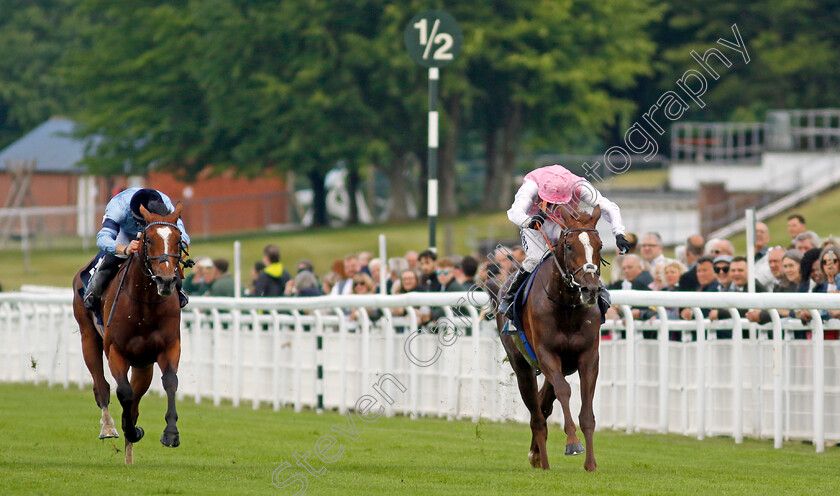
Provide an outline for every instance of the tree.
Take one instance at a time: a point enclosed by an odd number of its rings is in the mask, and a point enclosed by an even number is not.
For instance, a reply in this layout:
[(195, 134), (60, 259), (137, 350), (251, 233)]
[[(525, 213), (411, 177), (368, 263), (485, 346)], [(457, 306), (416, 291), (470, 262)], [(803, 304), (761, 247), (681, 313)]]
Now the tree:
[(543, 0), (523, 2), (485, 5), (481, 8), (471, 8), (470, 39), (464, 50), (468, 65), (467, 74), (476, 91), (473, 119), (475, 127), (482, 129), (485, 141), (486, 178), (483, 207), (489, 209), (505, 208), (510, 201), (512, 175), (523, 141), (530, 146), (550, 146), (554, 149), (571, 144), (581, 133), (596, 135), (603, 132), (623, 112), (632, 108), (632, 101), (616, 97), (617, 90), (631, 87), (638, 76), (650, 71), (649, 61), (654, 45), (644, 29), (659, 17), (661, 11), (648, 1), (614, 0), (602, 2), (571, 1), (565, 4)]
[(54, 115), (68, 112), (74, 99), (73, 94), (63, 85), (57, 66), (63, 54), (76, 48), (79, 42), (75, 34), (82, 20), (72, 15), (72, 2), (68, 0), (0, 0), (0, 148)]

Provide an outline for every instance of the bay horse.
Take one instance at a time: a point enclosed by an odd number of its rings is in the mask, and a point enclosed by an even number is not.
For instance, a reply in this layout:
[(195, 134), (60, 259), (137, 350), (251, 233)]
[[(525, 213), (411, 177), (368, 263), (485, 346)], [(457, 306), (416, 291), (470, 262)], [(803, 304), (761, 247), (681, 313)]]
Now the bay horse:
[(175, 402), (175, 396), (178, 384), (177, 373), (180, 356), (180, 325), (181, 311), (176, 287), (181, 259), (181, 232), (176, 224), (183, 208), (178, 201), (173, 212), (164, 216), (151, 213), (141, 206), (140, 211), (146, 223), (144, 230), (139, 234), (140, 249), (129, 256), (103, 294), (101, 301), (102, 326), (97, 323), (94, 313), (85, 308), (80, 291), (82, 287), (81, 274), (84, 269), (77, 272), (73, 280), (74, 295), (73, 310), (80, 329), (84, 359), (93, 379), (93, 388), (96, 402), (102, 411), (100, 439), (118, 436), (108, 409), (110, 398), (110, 387), (104, 376), (103, 351), (108, 360), (111, 373), (115, 380), (117, 397), (122, 407), (122, 429), (125, 440), (125, 464), (133, 464), (133, 445), (145, 435), (143, 429), (137, 425), (140, 399), (148, 389), (152, 379), (154, 362), (161, 368), (163, 386), (167, 396), (166, 426), (160, 441), (166, 447), (176, 447), (180, 445)]
[[(565, 421), (566, 455), (580, 454), (584, 449), (577, 436), (569, 405), (572, 390), (565, 377), (578, 371), (580, 380), (581, 406), (579, 422), (586, 441), (584, 469), (591, 472), (596, 470), (593, 443), (595, 420), (592, 406), (599, 366), (599, 350), (601, 313), (597, 304), (600, 291), (601, 240), (595, 227), (601, 214), (600, 207), (596, 206), (591, 214), (584, 212), (570, 212), (560, 207), (560, 218), (554, 217), (563, 228), (562, 234), (552, 243), (550, 256), (538, 267), (529, 296), (522, 310), (523, 330), (534, 352), (539, 369), (545, 376), (543, 387), (538, 392), (536, 372), (514, 341), (520, 339), (518, 335), (500, 334), (506, 318), (497, 314), (496, 319), (502, 343), (516, 376), (521, 396), (530, 414), (532, 440), (528, 458), (534, 468), (549, 469), (546, 419), (552, 414), (555, 396), (560, 401)], [(501, 298), (501, 291), (494, 297)]]

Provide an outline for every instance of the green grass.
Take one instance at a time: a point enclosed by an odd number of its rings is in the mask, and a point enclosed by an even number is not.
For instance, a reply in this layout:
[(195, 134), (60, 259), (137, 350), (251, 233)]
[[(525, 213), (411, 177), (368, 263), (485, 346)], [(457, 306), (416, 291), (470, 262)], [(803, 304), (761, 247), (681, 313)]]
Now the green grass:
[[(647, 170), (640, 170), (630, 171), (620, 174), (614, 176), (615, 180), (610, 187), (612, 189), (658, 189), (665, 186), (668, 181), (668, 169), (649, 169)], [(609, 190), (603, 191), (607, 196)]]
[[(772, 494), (836, 494), (840, 451), (833, 447), (818, 456), (812, 446), (792, 442), (775, 451), (770, 441), (747, 440), (742, 446), (725, 437), (700, 440), (675, 435), (627, 434), (609, 431), (595, 433), (598, 471), (592, 475), (583, 471), (583, 457), (562, 457), (563, 434), (558, 426), (550, 426), (549, 447), (552, 471), (532, 470), (525, 458), (531, 436), (526, 424), (395, 418), (381, 418), (368, 424), (355, 419), (359, 440), (340, 439), (343, 454), (319, 477), (308, 475), (308, 494), (470, 495), (497, 494), (602, 494), (609, 495), (702, 494), (765, 495)], [(315, 442), (335, 425), (347, 427), (347, 420), (336, 413), (296, 413), (286, 408), (277, 413), (267, 408), (197, 405), (191, 400), (178, 403), (182, 447), (175, 449), (164, 448), (157, 442), (164, 425), (165, 400), (156, 395), (145, 396), (141, 405), (140, 425), (146, 429), (146, 437), (135, 446), (135, 466), (124, 466), (123, 439), (98, 441), (99, 413), (91, 392), (20, 384), (0, 384), (0, 494), (102, 494), (117, 491), (139, 494), (294, 494), (296, 486), (280, 489), (271, 485), (271, 474), (281, 462), (295, 463), (294, 454), (314, 450)], [(315, 471), (324, 466), (313, 454), (310, 460)], [(122, 411), (114, 398), (112, 405), (115, 415)]]
[[(787, 217), (794, 213), (799, 213), (805, 217), (808, 229), (813, 231), (823, 238), (832, 235), (840, 238), (840, 218), (837, 214), (840, 210), (840, 188), (835, 188), (815, 197), (802, 205), (793, 208), (765, 221), (770, 231), (770, 246), (779, 245), (787, 247), (790, 241), (787, 229)], [(746, 253), (746, 235), (742, 233), (731, 238), (737, 253)]]

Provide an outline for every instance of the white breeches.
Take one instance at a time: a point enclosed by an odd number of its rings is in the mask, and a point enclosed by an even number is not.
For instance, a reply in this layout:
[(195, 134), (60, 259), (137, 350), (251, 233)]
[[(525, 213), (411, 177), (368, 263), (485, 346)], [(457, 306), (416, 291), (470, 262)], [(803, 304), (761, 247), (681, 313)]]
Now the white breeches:
[[(529, 273), (533, 271), (550, 248), (543, 235), (539, 230), (525, 228), (521, 230), (521, 237), (523, 249), (525, 250), (526, 257), (522, 264), (522, 268)], [(543, 227), (542, 230), (546, 237), (553, 242), (562, 234), (562, 227), (556, 223), (548, 220)]]

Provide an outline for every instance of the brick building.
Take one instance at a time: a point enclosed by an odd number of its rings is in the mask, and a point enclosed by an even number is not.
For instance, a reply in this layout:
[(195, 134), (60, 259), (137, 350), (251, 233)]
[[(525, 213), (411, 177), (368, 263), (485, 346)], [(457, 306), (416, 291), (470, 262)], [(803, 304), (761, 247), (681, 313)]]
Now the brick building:
[(113, 194), (126, 187), (137, 186), (154, 188), (164, 192), (174, 201), (181, 201), (184, 205), (183, 218), (193, 238), (219, 234), (262, 230), (274, 225), (289, 223), (288, 192), (283, 180), (276, 176), (267, 176), (254, 179), (234, 178), (232, 172), (219, 175), (201, 174), (195, 182), (187, 183), (161, 172), (153, 172), (144, 177), (132, 176), (99, 177), (87, 175), (85, 169), (77, 165), (84, 155), (86, 143), (71, 137), (74, 122), (65, 118), (54, 116), (0, 152), (0, 207), (22, 207), (31, 213), (32, 225), (27, 227), (31, 233), (50, 235), (87, 235), (98, 230), (105, 205)]

